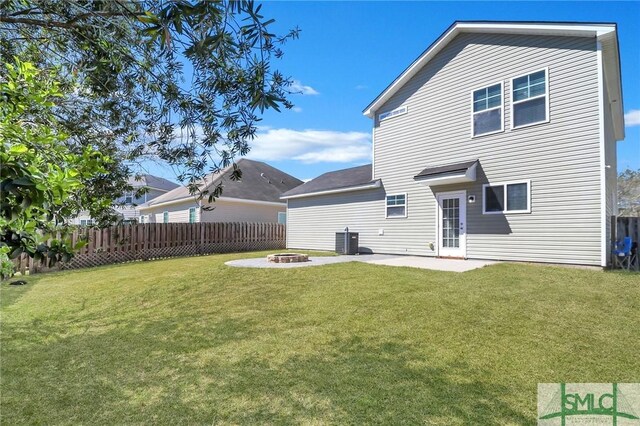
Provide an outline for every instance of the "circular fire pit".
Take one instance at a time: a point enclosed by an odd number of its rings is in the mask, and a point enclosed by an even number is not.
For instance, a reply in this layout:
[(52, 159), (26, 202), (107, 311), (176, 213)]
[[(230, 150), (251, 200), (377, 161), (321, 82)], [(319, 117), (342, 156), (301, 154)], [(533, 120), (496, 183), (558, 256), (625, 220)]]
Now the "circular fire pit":
[(280, 253), (278, 254), (272, 254), (267, 256), (267, 261), (273, 263), (291, 263), (306, 262), (309, 260), (308, 255), (304, 254), (296, 253)]

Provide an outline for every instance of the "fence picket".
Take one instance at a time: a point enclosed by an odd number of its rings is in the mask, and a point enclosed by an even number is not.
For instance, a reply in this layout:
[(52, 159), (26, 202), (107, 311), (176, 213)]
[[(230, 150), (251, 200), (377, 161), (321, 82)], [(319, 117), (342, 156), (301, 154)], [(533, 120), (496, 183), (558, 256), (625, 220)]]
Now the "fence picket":
[[(28, 271), (30, 274), (61, 269), (77, 269), (102, 265), (149, 259), (217, 253), (273, 249), (283, 249), (285, 245), (286, 226), (279, 224), (247, 223), (155, 223), (124, 225), (118, 225), (102, 229), (85, 227), (74, 230), (70, 238), (74, 245), (81, 239), (88, 239), (88, 244), (76, 253), (70, 262), (51, 267), (42, 264), (23, 254), (13, 261), (17, 271), (24, 274)], [(638, 225), (632, 229), (638, 230)]]

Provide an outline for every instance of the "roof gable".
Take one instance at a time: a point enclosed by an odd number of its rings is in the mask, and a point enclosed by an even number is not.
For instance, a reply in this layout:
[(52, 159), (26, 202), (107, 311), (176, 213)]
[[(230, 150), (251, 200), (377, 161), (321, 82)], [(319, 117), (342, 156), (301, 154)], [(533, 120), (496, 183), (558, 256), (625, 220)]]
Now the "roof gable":
[[(233, 171), (233, 164), (216, 173), (212, 173), (199, 181), (200, 189), (203, 191), (221, 183), (223, 188), (222, 197), (267, 202), (282, 202), (279, 197), (282, 193), (301, 185), (302, 181), (274, 167), (262, 162), (241, 158), (236, 163), (242, 174), (242, 178), (238, 181), (233, 181), (230, 177)], [(180, 186), (146, 203), (145, 206), (153, 206), (176, 201), (195, 201), (194, 197), (186, 186)]]
[(594, 37), (601, 43), (605, 80), (611, 99), (616, 139), (620, 140), (624, 138), (624, 119), (617, 33), (616, 25), (609, 23), (568, 23), (546, 22), (470, 22), (456, 21), (415, 60), (364, 109), (363, 114), (370, 118), (374, 118), (377, 111), (395, 94), (407, 83), (432, 59), (441, 51), (458, 35), (462, 33), (483, 33), (533, 35), (587, 37)]

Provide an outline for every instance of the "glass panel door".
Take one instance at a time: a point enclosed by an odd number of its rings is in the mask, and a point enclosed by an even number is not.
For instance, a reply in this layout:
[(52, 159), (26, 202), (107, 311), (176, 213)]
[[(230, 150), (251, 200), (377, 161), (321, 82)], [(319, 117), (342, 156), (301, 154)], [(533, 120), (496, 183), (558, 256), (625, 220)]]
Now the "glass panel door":
[(437, 194), (438, 206), (438, 255), (446, 257), (466, 257), (465, 239), (466, 205), (466, 192), (454, 192), (456, 193)]

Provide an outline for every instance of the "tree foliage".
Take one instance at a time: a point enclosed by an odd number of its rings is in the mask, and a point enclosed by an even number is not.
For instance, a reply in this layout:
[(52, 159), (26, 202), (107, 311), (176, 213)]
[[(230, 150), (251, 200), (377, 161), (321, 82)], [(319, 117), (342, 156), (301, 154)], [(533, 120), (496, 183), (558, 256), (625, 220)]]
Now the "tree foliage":
[(93, 197), (87, 201), (85, 192), (81, 191), (85, 182), (105, 173), (112, 160), (94, 148), (85, 147), (81, 153), (76, 153), (64, 143), (68, 136), (60, 130), (53, 112), (55, 104), (62, 98), (59, 85), (55, 80), (55, 73), (38, 71), (31, 63), (16, 60), (14, 64), (7, 62), (5, 78), (0, 84), (0, 188), (2, 195), (0, 202), (0, 251), (13, 257), (25, 252), (36, 258), (49, 258), (52, 262), (68, 259), (73, 249), (64, 238), (60, 238), (57, 234), (65, 232), (60, 226), (68, 216), (76, 213), (83, 204), (100, 202), (109, 207), (110, 199)]
[(627, 169), (618, 175), (618, 202), (619, 216), (640, 216), (640, 170), (635, 170)]
[[(103, 200), (112, 199), (131, 189), (127, 182), (129, 176), (140, 171), (139, 165), (147, 161), (160, 161), (170, 164), (193, 193), (211, 198), (220, 195), (222, 187), (213, 188), (209, 194), (199, 192), (196, 182), (207, 173), (221, 169), (248, 152), (264, 109), (291, 108), (288, 98), (290, 81), (272, 67), (272, 60), (282, 56), (281, 46), (290, 39), (298, 36), (297, 28), (281, 36), (270, 31), (274, 21), (263, 16), (261, 6), (249, 1), (127, 0), (93, 1), (44, 0), (0, 0), (0, 60), (13, 63), (14, 57), (47, 72), (55, 69), (57, 84), (55, 104), (30, 113), (43, 126), (55, 117), (55, 125), (47, 137), (56, 139), (56, 144), (45, 142), (46, 150), (61, 144), (69, 155), (83, 156), (88, 152), (98, 152), (111, 161), (100, 164), (104, 173), (90, 173), (82, 176), (82, 185), (72, 190), (101, 225), (113, 221), (113, 212)], [(0, 70), (0, 81), (7, 82), (9, 77), (6, 70)], [(62, 222), (65, 218), (56, 211), (48, 213)], [(238, 178), (242, 172), (236, 168), (233, 177)], [(26, 168), (10, 173), (30, 173)], [(54, 157), (60, 154), (53, 150), (50, 155)]]

